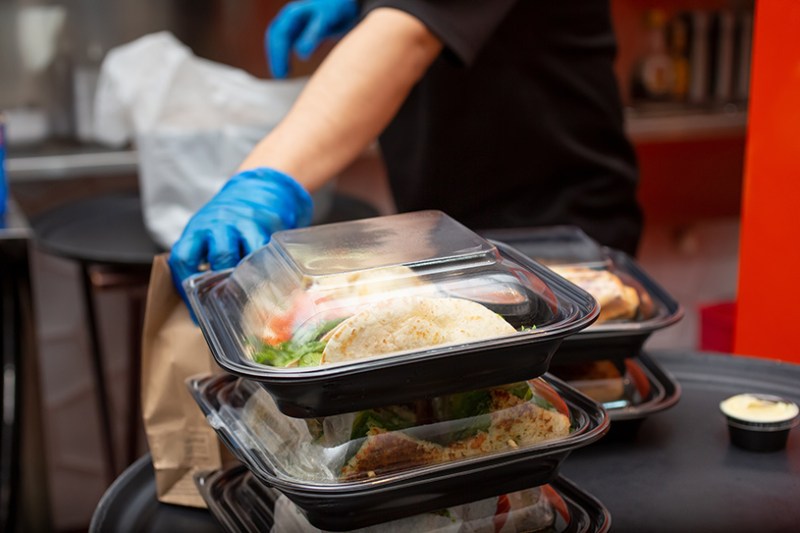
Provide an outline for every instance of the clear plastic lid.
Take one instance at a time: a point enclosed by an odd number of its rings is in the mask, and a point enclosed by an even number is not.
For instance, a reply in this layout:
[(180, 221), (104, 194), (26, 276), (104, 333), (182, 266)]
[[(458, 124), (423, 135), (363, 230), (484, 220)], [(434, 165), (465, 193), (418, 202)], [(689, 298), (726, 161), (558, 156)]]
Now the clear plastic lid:
[(602, 267), (589, 267), (582, 265), (550, 265), (552, 270), (566, 279), (590, 293), (598, 302), (600, 306), (600, 314), (594, 325), (596, 327), (606, 323), (641, 322), (656, 318), (658, 311), (650, 295), (640, 282), (612, 262)]
[(482, 231), (481, 235), (494, 240), (498, 240), (513, 246), (522, 253), (548, 266), (561, 265), (581, 266), (587, 268), (604, 268), (610, 266), (610, 260), (603, 247), (576, 226), (550, 226), (548, 227), (497, 229)]
[[(605, 531), (609, 525), (608, 513), (599, 503), (566, 480), (559, 479), (555, 483), (521, 490), (472, 502), (347, 531), (363, 533), (416, 532), (422, 533), (447, 532), (528, 532)], [(309, 522), (304, 512), (279, 491), (264, 485), (243, 467), (234, 467), (225, 471), (202, 473), (196, 476), (196, 482), (212, 513), (229, 531), (244, 532), (292, 532), (325, 533)]]
[(544, 264), (563, 277), (591, 294), (600, 304), (600, 315), (590, 330), (602, 329), (613, 330), (658, 329), (676, 321), (683, 315), (680, 306), (624, 253), (601, 246), (579, 228), (572, 226), (554, 226), (554, 227), (493, 230), (484, 234), (512, 246), (526, 255)]
[(519, 345), (552, 334), (566, 335), (590, 324), (597, 312), (582, 300), (572, 309), (532, 267), (501, 253), (496, 246), (439, 211), (424, 211), (275, 233), (269, 244), (246, 258), (227, 278), (220, 280), (210, 273), (191, 279), (186, 286), (191, 304), (218, 360), (227, 370), (255, 378), (259, 367), (297, 372), (347, 365), (358, 366), (375, 359), (403, 357)]
[(230, 375), (190, 381), (190, 387), (211, 423), (248, 464), (264, 464), (273, 477), (294, 486), (340, 486), (344, 484), (379, 484), (400, 474), (413, 475), (431, 474), (432, 468), (446, 468), (478, 459), (506, 454), (534, 453), (558, 443), (577, 445), (577, 438), (592, 428), (591, 415), (569, 404), (542, 378), (494, 388), (417, 400), (406, 404), (381, 407), (358, 412), (315, 419), (291, 418), (281, 413), (270, 396), (257, 383)]

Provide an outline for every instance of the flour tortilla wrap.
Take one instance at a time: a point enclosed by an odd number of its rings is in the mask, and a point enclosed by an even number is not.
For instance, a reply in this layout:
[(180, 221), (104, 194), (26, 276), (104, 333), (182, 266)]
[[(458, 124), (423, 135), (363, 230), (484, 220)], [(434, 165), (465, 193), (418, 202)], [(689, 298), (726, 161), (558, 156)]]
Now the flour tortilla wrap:
[(463, 343), (514, 334), (516, 330), (499, 315), (478, 303), (458, 298), (435, 298), (414, 296), (391, 299), (365, 309), (344, 321), (331, 332), (321, 360), (325, 363), (334, 363), (402, 351), (421, 349), (444, 344)]

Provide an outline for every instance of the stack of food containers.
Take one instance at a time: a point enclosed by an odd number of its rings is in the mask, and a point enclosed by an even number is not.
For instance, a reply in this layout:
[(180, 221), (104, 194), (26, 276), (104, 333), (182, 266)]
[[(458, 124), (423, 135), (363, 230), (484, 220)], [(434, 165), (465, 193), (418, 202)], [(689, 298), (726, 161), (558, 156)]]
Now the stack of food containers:
[[(558, 467), (571, 451), (599, 439), (609, 428), (604, 408), (555, 377), (543, 376), (562, 340), (593, 324), (601, 310), (591, 295), (510, 247), (485, 240), (440, 212), (429, 211), (281, 232), (232, 271), (201, 274), (185, 284), (191, 305), (216, 360), (229, 375), (195, 377), (188, 384), (209, 422), (250, 472), (234, 471), (198, 477), (211, 509), (232, 529), (231, 524), (270, 515), (281, 532), (275, 510), (291, 502), (293, 511), (317, 529), (343, 531), (404, 519), (399, 528), (430, 519), (430, 511), (453, 516), (453, 524), (485, 519), (499, 531), (532, 530), (522, 518), (542, 514), (522, 509), (550, 508), (548, 528), (559, 522), (571, 531), (605, 531), (609, 516), (596, 501), (558, 476)], [(236, 506), (231, 486), (259, 494), (264, 507)], [(214, 495), (228, 494), (225, 504)]]
[(482, 233), (488, 238), (500, 240), (550, 268), (557, 273), (591, 293), (599, 302), (601, 310), (598, 320), (590, 327), (566, 340), (559, 349), (550, 371), (599, 402), (607, 409), (612, 422), (611, 435), (627, 437), (634, 435), (642, 421), (650, 415), (675, 405), (680, 397), (680, 384), (642, 349), (650, 335), (679, 321), (683, 314), (682, 307), (628, 255), (620, 251), (601, 246), (578, 228), (569, 225), (545, 228), (496, 230)]

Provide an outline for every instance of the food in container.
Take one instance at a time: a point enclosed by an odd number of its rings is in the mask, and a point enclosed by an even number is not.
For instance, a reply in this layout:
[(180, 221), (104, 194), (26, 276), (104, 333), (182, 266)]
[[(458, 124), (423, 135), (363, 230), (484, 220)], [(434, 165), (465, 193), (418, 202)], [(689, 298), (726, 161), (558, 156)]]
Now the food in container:
[(652, 314), (652, 302), (646, 291), (636, 288), (637, 284), (630, 279), (627, 283), (623, 282), (621, 276), (609, 270), (590, 268), (579, 266), (551, 266), (555, 272), (589, 292), (599, 302), (601, 310), (598, 319), (595, 324), (599, 325), (605, 322), (615, 320), (635, 320), (638, 316), (647, 317)]
[(288, 475), (324, 482), (370, 479), (400, 471), (527, 447), (549, 440), (563, 438), (570, 434), (572, 423), (568, 406), (545, 380), (538, 379), (495, 388), (420, 399), (401, 405), (378, 407), (358, 412), (313, 419), (299, 419), (282, 416), (271, 397), (257, 383), (239, 379), (221, 388), (216, 396), (221, 406), (233, 408), (227, 413), (231, 421), (237, 420), (257, 451), (284, 464)]
[[(422, 533), (445, 532), (492, 532), (506, 533), (539, 531), (553, 533), (571, 531), (591, 533), (607, 531), (610, 525), (610, 514), (598, 501), (564, 478), (558, 478), (552, 484), (525, 489), (515, 492), (394, 520), (350, 531), (362, 533), (381, 532), (403, 532), (412, 531)], [(211, 512), (230, 533), (259, 533), (268, 531), (286, 533), (323, 532), (308, 522), (304, 512), (278, 491), (265, 486), (243, 467), (239, 466), (224, 471), (200, 472), (195, 476), (195, 480)]]
[(346, 362), (368, 356), (373, 356), (416, 349), (421, 349), (443, 344), (454, 344), (511, 335), (517, 331), (504, 318), (483, 305), (466, 299), (447, 297), (418, 297), (411, 296), (388, 300), (368, 307), (343, 321), (321, 338), (326, 344), (322, 354), (322, 363)]
[(639, 353), (644, 343), (652, 333), (676, 323), (683, 315), (683, 308), (627, 254), (601, 246), (576, 227), (558, 226), (549, 228), (527, 228), (485, 231), (482, 235), (509, 245), (547, 266), (593, 295), (600, 305), (600, 316), (594, 324), (566, 340), (558, 350), (557, 361), (569, 361), (603, 359), (623, 359)]
[(681, 386), (656, 360), (645, 353), (640, 353), (638, 356), (626, 359), (596, 360), (588, 360), (555, 364), (551, 368), (551, 372), (575, 388), (601, 404), (607, 411), (612, 424), (611, 435), (632, 435), (637, 426), (632, 424), (620, 431), (623, 422), (638, 423), (650, 415), (672, 407), (680, 400)]
[[(461, 531), (480, 532), (523, 532), (552, 531), (556, 524), (557, 508), (567, 516), (560, 516), (561, 521), (567, 521), (569, 516), (562, 498), (547, 486), (527, 489), (508, 494), (399, 519), (389, 522), (354, 530), (359, 533), (422, 532), (457, 532)], [(284, 496), (278, 493), (274, 505), (275, 531), (292, 532), (322, 532), (310, 524), (300, 509)]]
[(731, 442), (738, 447), (752, 451), (768, 452), (781, 450), (785, 448), (790, 430), (800, 422), (798, 405), (793, 402), (775, 395), (746, 393), (733, 396), (721, 402), (720, 407), (727, 420)]
[[(626, 388), (631, 385), (631, 381), (627, 378), (625, 369), (620, 367), (618, 361), (608, 360), (596, 360), (570, 364), (554, 365), (551, 369), (552, 373), (563, 379), (578, 390), (600, 403), (609, 404), (626, 401), (630, 394), (626, 394)], [(636, 388), (635, 394), (646, 397), (650, 390), (640, 390)], [(645, 387), (649, 388), (649, 383), (645, 382)]]
[(419, 399), (402, 404), (313, 419), (292, 418), (282, 414), (271, 397), (257, 383), (232, 376), (190, 379), (189, 387), (210, 422), (230, 448), (262, 481), (280, 490), (304, 510), (311, 522), (322, 528), (362, 526), (469, 501), (552, 481), (559, 465), (571, 450), (600, 438), (607, 428), (605, 415), (598, 405), (553, 378), (552, 385), (541, 378), (492, 388)]
[[(233, 271), (201, 274), (186, 281), (187, 294), (216, 360), (226, 371), (258, 381), (275, 398), (281, 411), (292, 416), (315, 417), (404, 402), (415, 397), (488, 387), (543, 375), (555, 350), (564, 338), (590, 325), (600, 313), (592, 296), (511, 248), (487, 241), (440, 212), (428, 211), (274, 233), (270, 244), (249, 256)], [(459, 367), (459, 380), (451, 379), (453, 366)]]
[[(335, 467), (340, 479), (349, 480), (369, 478), (414, 467), (443, 463), (536, 444), (547, 440), (567, 437), (571, 423), (567, 406), (544, 381), (532, 381), (486, 390), (454, 394), (397, 406), (380, 407), (347, 415), (332, 416), (321, 420), (305, 421), (309, 430), (307, 438), (311, 445), (295, 451), (308, 456), (325, 453), (340, 446), (347, 447), (341, 468)], [(256, 389), (243, 408), (243, 422), (258, 438), (273, 430), (264, 422), (273, 416), (276, 410), (273, 402), (263, 390)], [(320, 445), (326, 450), (317, 450)]]

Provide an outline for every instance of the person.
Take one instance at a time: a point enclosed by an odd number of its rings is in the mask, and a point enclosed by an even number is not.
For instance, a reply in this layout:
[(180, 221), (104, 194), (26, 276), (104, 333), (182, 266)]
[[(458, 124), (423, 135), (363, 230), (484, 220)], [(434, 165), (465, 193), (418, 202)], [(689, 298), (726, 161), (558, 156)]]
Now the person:
[(289, 74), (291, 53), (306, 60), (325, 39), (341, 37), (313, 75), (284, 120), (255, 147), (229, 182), (191, 219), (170, 253), (170, 263), (177, 284), (207, 263), (213, 271), (234, 266), (245, 255), (266, 243), (275, 231), (309, 224), (312, 207), (309, 194), (349, 164), (378, 136), (395, 202), (399, 212), (438, 208), (473, 229), (575, 224), (602, 243), (635, 254), (643, 222), (636, 198), (637, 169), (633, 150), (624, 133), (620, 99), (612, 67), (616, 51), (608, 0), (535, 1), (529, 0), (363, 0), (301, 0), (286, 5), (269, 26), (266, 36), (267, 52), (275, 78)]

